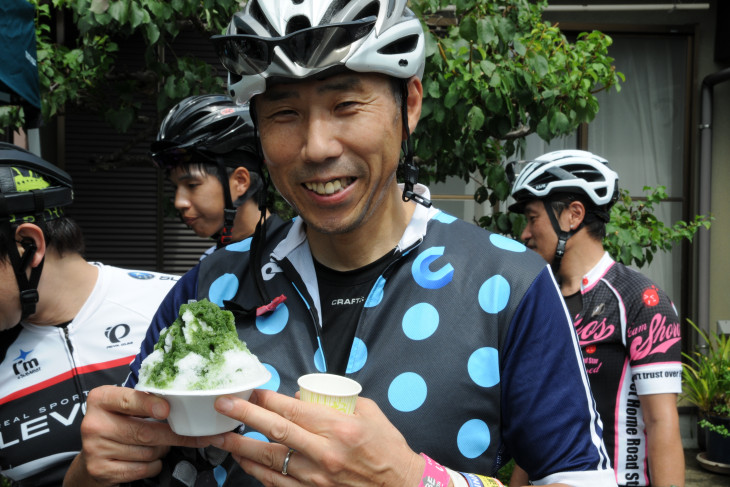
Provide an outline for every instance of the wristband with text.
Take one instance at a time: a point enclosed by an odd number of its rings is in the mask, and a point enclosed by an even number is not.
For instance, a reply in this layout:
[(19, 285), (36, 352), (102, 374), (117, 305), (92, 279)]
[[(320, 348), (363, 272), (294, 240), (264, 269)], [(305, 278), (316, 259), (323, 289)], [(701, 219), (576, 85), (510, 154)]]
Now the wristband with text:
[(460, 472), (466, 479), (469, 487), (504, 487), (504, 485), (497, 479), (490, 477), (483, 476), (470, 473)]
[(445, 468), (433, 460), (422, 452), (420, 455), (425, 459), (425, 466), (421, 481), (418, 487), (448, 487), (450, 479), (449, 474)]

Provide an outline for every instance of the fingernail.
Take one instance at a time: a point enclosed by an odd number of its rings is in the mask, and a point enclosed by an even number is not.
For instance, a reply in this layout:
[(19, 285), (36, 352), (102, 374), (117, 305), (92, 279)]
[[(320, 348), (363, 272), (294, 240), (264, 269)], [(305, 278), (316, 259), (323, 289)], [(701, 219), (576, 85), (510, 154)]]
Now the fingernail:
[(225, 397), (221, 397), (216, 400), (215, 405), (216, 409), (221, 412), (225, 413), (231, 411), (233, 408), (233, 401), (229, 398)]
[(224, 440), (222, 436), (214, 436), (207, 439), (209, 440), (211, 445), (216, 447), (220, 447), (224, 445)]

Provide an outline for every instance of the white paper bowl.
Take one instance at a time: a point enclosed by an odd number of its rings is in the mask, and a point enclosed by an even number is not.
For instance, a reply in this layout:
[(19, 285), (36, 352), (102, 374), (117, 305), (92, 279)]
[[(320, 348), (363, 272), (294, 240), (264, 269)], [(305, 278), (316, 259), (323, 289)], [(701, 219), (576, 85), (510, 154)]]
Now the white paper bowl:
[(221, 414), (215, 411), (214, 403), (217, 398), (224, 395), (231, 395), (248, 400), (254, 389), (268, 382), (271, 378), (271, 374), (268, 370), (264, 369), (265, 374), (251, 382), (227, 389), (189, 391), (185, 390), (157, 389), (137, 385), (136, 389), (142, 391), (151, 393), (168, 401), (170, 408), (170, 413), (167, 420), (172, 430), (179, 435), (190, 436), (203, 436), (219, 434), (233, 430), (243, 423), (240, 421)]

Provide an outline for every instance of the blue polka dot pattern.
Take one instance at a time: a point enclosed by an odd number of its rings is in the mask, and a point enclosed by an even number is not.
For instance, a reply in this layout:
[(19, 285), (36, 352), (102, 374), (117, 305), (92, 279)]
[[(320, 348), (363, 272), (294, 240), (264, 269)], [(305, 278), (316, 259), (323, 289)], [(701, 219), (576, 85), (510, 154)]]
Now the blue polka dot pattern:
[(256, 326), (259, 331), (267, 335), (272, 335), (280, 333), (285, 327), (289, 319), (289, 309), (285, 303), (281, 303), (272, 313), (266, 314), (268, 315), (257, 316), (256, 321)]
[(402, 322), (403, 331), (407, 337), (413, 340), (423, 340), (430, 337), (436, 330), (439, 324), (439, 314), (436, 308), (432, 305), (428, 303), (419, 303), (414, 305), (405, 312)]
[(491, 439), (489, 429), (487, 425), (484, 421), (477, 419), (472, 419), (463, 424), (457, 435), (457, 445), (461, 454), (470, 459), (475, 458), (482, 454), (488, 449)]
[(243, 436), (257, 440), (262, 441), (269, 442), (268, 438), (267, 438), (262, 434), (258, 432), (254, 431), (246, 432)]
[(489, 347), (482, 347), (472, 353), (468, 360), (467, 368), (470, 378), (478, 385), (482, 387), (491, 387), (499, 383), (499, 361), (498, 352), (495, 348)]
[(388, 398), (393, 408), (402, 412), (410, 412), (416, 410), (425, 402), (427, 395), (427, 386), (425, 380), (418, 374), (411, 372), (401, 373), (391, 383), (388, 390)]
[(313, 359), (315, 368), (322, 373), (326, 372), (326, 368), (323, 351), (321, 344), (315, 352)]
[(277, 370), (270, 364), (264, 363), (264, 367), (271, 373), (271, 379), (264, 384), (265, 385), (258, 387), (262, 389), (266, 389), (274, 391), (278, 391), (280, 386), (281, 381), (280, 376)]
[(481, 307), (485, 312), (495, 314), (500, 312), (507, 306), (510, 295), (510, 284), (505, 278), (500, 275), (495, 275), (482, 284), (478, 293), (478, 300)]
[(237, 252), (246, 252), (250, 250), (251, 243), (252, 239), (251, 237), (248, 238), (241, 241), (232, 243), (223, 248), (228, 251)]
[(377, 306), (381, 301), (383, 297), (384, 289), (386, 281), (381, 275), (375, 283), (373, 288), (367, 298), (363, 306), (367, 308)]
[(433, 219), (442, 223), (448, 224), (452, 223), (457, 220), (457, 218), (442, 211), (441, 211), (433, 217)]
[(439, 289), (450, 283), (453, 277), (454, 269), (450, 263), (445, 264), (438, 270), (434, 272), (430, 270), (429, 265), (444, 254), (444, 247), (433, 247), (423, 251), (414, 261), (411, 268), (414, 279), (421, 287), (428, 289)]
[(513, 252), (526, 252), (526, 246), (518, 241), (508, 237), (502, 235), (496, 234), (490, 234), (490, 242), (496, 247), (505, 250)]
[(346, 370), (347, 375), (357, 372), (363, 368), (367, 360), (368, 353), (366, 344), (359, 338), (355, 337), (352, 346)]
[(214, 477), (218, 486), (219, 487), (221, 487), (224, 483), (227, 476), (227, 472), (226, 472), (225, 468), (220, 465), (219, 465), (214, 468), (213, 473), (214, 471)]
[(233, 274), (226, 273), (220, 276), (210, 285), (208, 300), (223, 308), (223, 300), (229, 300), (233, 298), (238, 290), (239, 284), (238, 278)]

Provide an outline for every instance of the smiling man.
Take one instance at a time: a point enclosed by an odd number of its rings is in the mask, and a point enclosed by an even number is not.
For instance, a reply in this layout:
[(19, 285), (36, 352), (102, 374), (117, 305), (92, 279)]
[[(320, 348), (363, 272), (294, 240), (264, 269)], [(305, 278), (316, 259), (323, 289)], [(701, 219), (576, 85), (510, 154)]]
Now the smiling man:
[[(217, 401), (217, 409), (247, 425), (239, 431), (205, 439), (231, 455), (220, 465), (227, 475), (223, 485), (460, 486), (499, 485), (492, 477), (512, 455), (542, 485), (615, 486), (575, 335), (548, 265), (523, 245), (446, 214), (431, 205), (428, 188), (418, 184), (410, 139), (421, 112), (425, 33), (404, 0), (385, 2), (300, 0), (276, 2), (252, 0), (233, 18), (227, 34), (213, 39), (229, 75), (229, 87), (240, 103), (251, 102), (267, 168), (275, 187), (300, 215), (291, 224), (256, 232), (249, 248), (216, 252), (186, 275), (160, 309), (127, 384), (134, 386), (139, 363), (150, 350), (160, 329), (172, 320), (181, 302), (205, 297), (234, 311), (240, 336), (275, 377), (246, 402), (225, 396)], [(182, 470), (179, 448), (166, 457), (134, 455), (125, 446), (141, 427), (132, 416), (165, 417), (165, 401), (130, 390), (108, 388), (95, 395), (85, 422), (85, 449), (79, 462), (104, 483)], [(353, 415), (296, 400), (297, 377), (316, 371), (347, 375), (363, 386)], [(179, 478), (184, 485), (202, 485), (219, 456), (208, 451), (185, 459), (193, 468)], [(160, 431), (146, 446), (172, 440), (167, 432)], [(108, 433), (115, 430), (130, 432), (127, 436)]]

